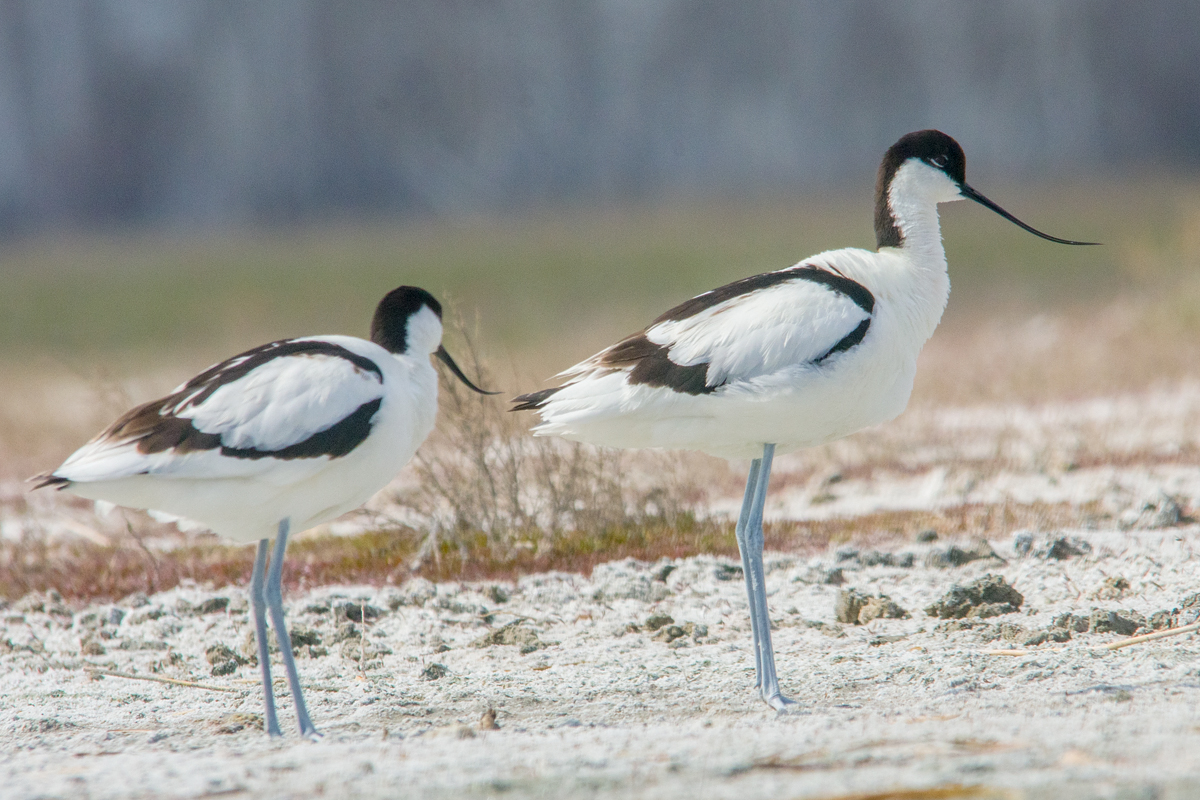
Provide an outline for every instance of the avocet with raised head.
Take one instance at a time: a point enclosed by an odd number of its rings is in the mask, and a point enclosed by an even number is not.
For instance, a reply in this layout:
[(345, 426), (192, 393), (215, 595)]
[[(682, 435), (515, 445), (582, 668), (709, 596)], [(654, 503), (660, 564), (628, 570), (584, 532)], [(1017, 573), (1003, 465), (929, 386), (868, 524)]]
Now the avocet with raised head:
[[(270, 614), (304, 737), (319, 735), (308, 716), (283, 615), (281, 583), (287, 536), (326, 522), (362, 504), (396, 475), (433, 429), (437, 405), (437, 376), (429, 357), (435, 354), (472, 390), (485, 393), (467, 379), (442, 345), (441, 305), (426, 290), (402, 285), (385, 296), (374, 313), (370, 340), (334, 335), (280, 340), (252, 349), (205, 370), (167, 396), (132, 409), (51, 472), (34, 477), (38, 487), (53, 486), (92, 499), (164, 513), (196, 523), (237, 542), (258, 543), (251, 594), (269, 735), (280, 735), (270, 675), (265, 613)], [(266, 575), (269, 541), (276, 540)]]
[(777, 709), (791, 702), (780, 693), (772, 650), (762, 562), (762, 517), (773, 454), (824, 443), (896, 417), (905, 409), (913, 384), (918, 354), (941, 319), (950, 288), (936, 205), (969, 198), (1044, 239), (1065, 244), (1093, 244), (1050, 237), (1020, 221), (965, 183), (965, 156), (957, 141), (937, 130), (925, 130), (905, 135), (886, 151), (879, 170), (875, 201), (876, 252), (853, 248), (825, 252), (782, 270), (745, 278), (695, 297), (666, 312), (647, 327), (560, 374), (565, 385), (516, 397), (513, 410), (536, 410), (542, 418), (534, 433), (612, 447), (694, 449), (722, 457), (753, 459), (736, 530), (749, 599), (758, 689), (766, 702)]

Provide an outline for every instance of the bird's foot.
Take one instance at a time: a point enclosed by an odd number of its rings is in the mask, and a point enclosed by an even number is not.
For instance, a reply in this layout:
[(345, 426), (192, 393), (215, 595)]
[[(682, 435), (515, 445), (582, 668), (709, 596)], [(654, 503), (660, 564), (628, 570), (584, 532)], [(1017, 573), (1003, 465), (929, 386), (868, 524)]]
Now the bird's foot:
[(796, 701), (783, 695), (777, 688), (772, 694), (768, 695), (764, 694), (763, 699), (769, 706), (777, 711), (785, 711), (790, 706), (796, 705)]

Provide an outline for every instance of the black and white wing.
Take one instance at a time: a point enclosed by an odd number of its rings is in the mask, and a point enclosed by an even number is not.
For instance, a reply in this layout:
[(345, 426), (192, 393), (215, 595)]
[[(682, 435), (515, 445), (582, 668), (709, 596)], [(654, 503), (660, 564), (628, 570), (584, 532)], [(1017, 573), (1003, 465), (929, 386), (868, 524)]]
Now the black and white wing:
[(263, 472), (281, 462), (307, 462), (317, 469), (329, 459), (346, 455), (366, 439), (383, 399), (383, 373), (374, 360), (356, 351), (355, 344), (368, 344), (347, 336), (277, 341), (246, 352), (207, 369), (168, 396), (133, 409), (73, 455), (50, 475), (41, 476), (42, 485), (114, 480), (140, 474), (185, 478), (241, 477)]
[[(875, 299), (864, 286), (833, 271), (809, 264), (743, 279), (698, 296), (666, 312), (641, 333), (631, 336), (560, 374), (571, 384), (624, 371), (624, 384), (664, 388), (689, 395), (708, 394), (730, 384), (776, 373), (786, 368), (824, 365), (859, 344), (870, 329)], [(516, 398), (517, 409), (538, 408), (565, 386)]]

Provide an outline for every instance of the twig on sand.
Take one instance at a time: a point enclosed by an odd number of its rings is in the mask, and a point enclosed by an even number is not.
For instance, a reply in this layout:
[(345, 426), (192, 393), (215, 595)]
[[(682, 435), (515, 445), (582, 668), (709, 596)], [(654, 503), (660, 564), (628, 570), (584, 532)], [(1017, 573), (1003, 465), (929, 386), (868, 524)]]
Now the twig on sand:
[(242, 690), (224, 687), (218, 687), (190, 681), (153, 676), (135, 675), (127, 673), (109, 670), (89, 668), (88, 672), (94, 675), (98, 675), (137, 680), (149, 681), (219, 692), (224, 692), (238, 694), (246, 694)]
[[(1200, 621), (1189, 625), (1132, 637), (1098, 647), (1088, 649), (1113, 651), (1145, 642), (1184, 634), (1200, 630)], [(1001, 656), (1021, 656), (1054, 652), (1062, 652), (1071, 648), (1049, 648), (1037, 650), (1017, 649), (985, 650), (984, 655)]]
[(1198, 630), (1200, 630), (1200, 621), (1189, 625), (1138, 636), (1105, 645), (1102, 649), (1111, 650), (1116, 650), (1139, 643), (1182, 634)]

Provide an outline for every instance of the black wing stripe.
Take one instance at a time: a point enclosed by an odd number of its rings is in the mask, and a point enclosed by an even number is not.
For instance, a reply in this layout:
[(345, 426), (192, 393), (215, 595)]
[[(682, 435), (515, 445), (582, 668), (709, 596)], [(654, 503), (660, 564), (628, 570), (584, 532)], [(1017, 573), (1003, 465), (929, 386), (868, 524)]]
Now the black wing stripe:
[(609, 349), (600, 361), (603, 366), (611, 369), (630, 368), (627, 379), (628, 383), (667, 388), (679, 392), (694, 395), (709, 394), (719, 387), (707, 385), (708, 362), (687, 366), (681, 365), (669, 359), (669, 347), (651, 342), (643, 333), (628, 338)]
[(286, 460), (327, 456), (335, 458), (347, 455), (363, 442), (370, 434), (373, 418), (381, 406), (382, 398), (377, 398), (362, 405), (351, 414), (332, 426), (298, 443), (276, 450), (262, 450), (255, 448), (234, 448), (222, 445), (221, 454), (228, 457), (249, 459), (272, 458)]
[[(708, 362), (685, 366), (678, 364), (669, 358), (670, 347), (651, 342), (644, 331), (625, 339), (601, 353), (596, 364), (602, 370), (628, 369), (627, 381), (631, 384), (665, 388), (692, 395), (711, 394), (727, 382), (709, 385), (707, 381)], [(840, 274), (812, 265), (803, 265), (787, 269), (744, 278), (693, 298), (671, 309), (656, 319), (650, 327), (666, 322), (685, 320), (727, 301), (791, 281), (806, 280), (820, 284), (848, 298), (869, 315), (873, 313), (875, 300), (870, 291), (860, 284)], [(819, 364), (837, 353), (851, 349), (862, 341), (870, 325), (870, 316), (813, 362)], [(513, 410), (535, 410), (544, 406), (559, 388), (554, 388), (515, 397)]]
[[(382, 382), (382, 370), (375, 362), (336, 344), (320, 341), (281, 340), (252, 349), (212, 367), (193, 378), (178, 391), (166, 397), (139, 406), (124, 414), (96, 439), (116, 441), (136, 441), (138, 450), (145, 455), (170, 450), (178, 454), (222, 448), (220, 434), (202, 432), (194, 427), (191, 419), (179, 416), (180, 412), (203, 403), (218, 389), (235, 381), (276, 358), (292, 356), (331, 356), (345, 359), (361, 371), (374, 375)], [(333, 426), (348, 425), (352, 415)], [(308, 457), (298, 455), (274, 457)], [(322, 446), (313, 443), (318, 452)], [(246, 454), (233, 457), (254, 457)], [(303, 442), (290, 447), (298, 448)]]
[[(214, 366), (194, 377), (180, 390), (164, 400), (164, 406), (176, 413), (203, 402), (222, 386), (227, 385), (247, 375), (253, 370), (277, 358), (292, 356), (331, 356), (345, 359), (364, 372), (374, 373), (381, 382), (383, 377), (381, 368), (373, 361), (337, 344), (316, 340), (280, 340), (251, 349)], [(175, 401), (175, 406), (169, 405), (171, 400)]]
[(668, 321), (680, 321), (696, 315), (712, 307), (732, 299), (794, 280), (806, 280), (824, 285), (834, 291), (844, 295), (869, 314), (873, 312), (874, 298), (870, 291), (856, 281), (812, 265), (802, 265), (783, 270), (753, 276), (742, 279), (697, 296), (669, 310), (654, 321), (651, 326)]
[(518, 396), (512, 400), (513, 406), (510, 411), (535, 410), (544, 406), (551, 396), (560, 391), (562, 387), (555, 387), (534, 392)]
[(870, 326), (871, 318), (867, 317), (855, 329), (844, 337), (828, 351), (819, 357), (815, 359), (813, 363), (818, 364), (822, 363), (831, 356), (837, 353), (846, 351), (859, 344), (865, 336)]
[(157, 423), (138, 440), (138, 451), (147, 455), (167, 451), (177, 455), (219, 449), (222, 456), (254, 460), (267, 457), (283, 460), (328, 456), (334, 458), (347, 455), (366, 439), (370, 432), (373, 418), (381, 406), (382, 398), (376, 398), (360, 407), (334, 425), (299, 442), (276, 450), (264, 450), (252, 447), (238, 448), (223, 445), (220, 434), (206, 433), (195, 428), (191, 419), (172, 416), (160, 416), (158, 403), (134, 410), (154, 417)]

